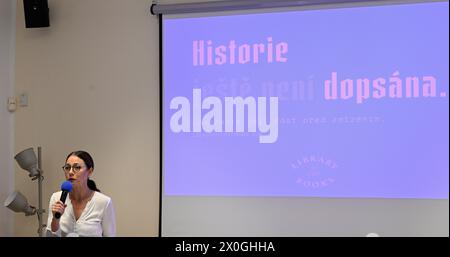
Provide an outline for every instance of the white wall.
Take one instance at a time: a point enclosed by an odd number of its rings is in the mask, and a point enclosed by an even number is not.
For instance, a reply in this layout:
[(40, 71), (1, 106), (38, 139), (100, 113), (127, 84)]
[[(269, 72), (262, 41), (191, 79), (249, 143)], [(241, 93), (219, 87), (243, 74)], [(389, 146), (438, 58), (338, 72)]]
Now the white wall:
[[(44, 208), (48, 210), (48, 202), (52, 192), (58, 191), (64, 177), (61, 168), (68, 153), (74, 150), (85, 149), (93, 155), (95, 166), (93, 177), (102, 192), (112, 197), (116, 212), (118, 236), (157, 236), (159, 219), (159, 78), (158, 19), (150, 14), (151, 0), (49, 0), (50, 18), (50, 28), (25, 29), (23, 7), (23, 1), (18, 1), (16, 26), (16, 95), (27, 93), (29, 98), (29, 106), (18, 109), (16, 114), (15, 153), (29, 147), (42, 146), (43, 167), (44, 173), (43, 190)], [(31, 204), (37, 205), (37, 185), (28, 178), (27, 174), (16, 165), (15, 185), (28, 199)], [(37, 218), (16, 215), (15, 236), (36, 236)]]
[(13, 96), (14, 76), (15, 28), (15, 0), (2, 0), (0, 3), (0, 205), (0, 236), (13, 236), (13, 213), (8, 209), (3, 207), (3, 204), (8, 195), (14, 190), (13, 173), (13, 114), (7, 111), (7, 97)]

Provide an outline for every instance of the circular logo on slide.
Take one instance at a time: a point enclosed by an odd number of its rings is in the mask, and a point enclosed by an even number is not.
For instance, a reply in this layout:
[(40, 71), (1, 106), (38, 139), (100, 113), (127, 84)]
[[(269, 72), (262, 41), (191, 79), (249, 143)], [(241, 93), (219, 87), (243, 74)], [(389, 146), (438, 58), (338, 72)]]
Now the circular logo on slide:
[(296, 183), (306, 188), (310, 188), (314, 189), (319, 188), (323, 188), (335, 183), (335, 179), (333, 176), (333, 171), (339, 167), (336, 162), (323, 156), (315, 155), (311, 155), (307, 156), (304, 156), (295, 160), (295, 161), (291, 163), (291, 168), (296, 171), (297, 174)]

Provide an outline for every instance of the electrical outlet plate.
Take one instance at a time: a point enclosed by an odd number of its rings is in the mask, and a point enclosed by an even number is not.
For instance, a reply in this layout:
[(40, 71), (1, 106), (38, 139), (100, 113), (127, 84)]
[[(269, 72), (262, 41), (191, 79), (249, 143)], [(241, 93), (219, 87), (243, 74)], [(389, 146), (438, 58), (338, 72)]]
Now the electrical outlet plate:
[(8, 106), (8, 111), (13, 112), (15, 111), (17, 107), (16, 98), (14, 97), (9, 97), (8, 99), (7, 108)]

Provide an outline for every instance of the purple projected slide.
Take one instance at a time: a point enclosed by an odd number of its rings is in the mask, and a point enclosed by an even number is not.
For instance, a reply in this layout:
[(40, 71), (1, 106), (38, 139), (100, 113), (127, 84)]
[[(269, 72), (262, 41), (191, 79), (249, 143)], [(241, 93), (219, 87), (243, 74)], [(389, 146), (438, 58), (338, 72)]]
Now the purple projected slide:
[(286, 196), (319, 197), (449, 199), (449, 2), (427, 3), (299, 11), (291, 12), (192, 18), (165, 18), (163, 24), (163, 180), (164, 194), (174, 196)]

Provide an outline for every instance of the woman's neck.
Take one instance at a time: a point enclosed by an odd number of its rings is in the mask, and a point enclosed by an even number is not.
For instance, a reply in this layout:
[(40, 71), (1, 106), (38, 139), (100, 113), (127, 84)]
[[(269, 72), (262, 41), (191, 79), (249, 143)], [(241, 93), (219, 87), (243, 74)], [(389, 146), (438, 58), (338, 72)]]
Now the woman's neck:
[(86, 186), (79, 188), (74, 188), (70, 194), (69, 196), (71, 200), (71, 201), (80, 202), (90, 198), (93, 192), (93, 191)]

